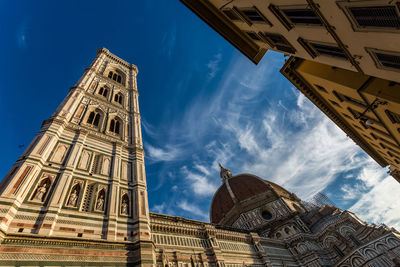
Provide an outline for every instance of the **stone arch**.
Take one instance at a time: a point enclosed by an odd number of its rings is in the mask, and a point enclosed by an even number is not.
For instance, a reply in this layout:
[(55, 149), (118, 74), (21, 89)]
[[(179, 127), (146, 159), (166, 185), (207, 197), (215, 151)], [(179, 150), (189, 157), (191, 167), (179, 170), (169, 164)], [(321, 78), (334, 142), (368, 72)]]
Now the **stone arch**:
[(127, 76), (125, 72), (115, 65), (113, 64), (109, 64), (104, 73), (105, 76), (125, 86), (126, 84), (126, 78)]
[(374, 249), (370, 248), (365, 248), (367, 249), (364, 249), (363, 253), (366, 258), (368, 259), (372, 259), (378, 256), (378, 254)]
[(113, 100), (114, 102), (119, 104), (123, 106), (124, 106), (125, 98), (125, 96), (120, 92), (116, 92), (115, 94), (114, 92)]
[(339, 232), (342, 236), (347, 237), (351, 234), (355, 232), (355, 231), (352, 227), (348, 226), (344, 226), (340, 228), (339, 231)]
[(338, 239), (336, 237), (332, 236), (328, 236), (324, 238), (323, 242), (323, 246), (326, 248), (334, 247), (332, 246), (338, 244)]
[(118, 116), (112, 116), (114, 117), (110, 117), (110, 119), (108, 123), (108, 127), (107, 127), (109, 132), (119, 136), (123, 136), (123, 132), (124, 126), (122, 119)]
[(100, 84), (98, 87), (97, 91), (96, 89), (97, 94), (102, 96), (106, 98), (110, 95), (111, 91), (111, 89), (105, 84)]
[(361, 265), (365, 262), (364, 261), (360, 256), (356, 255), (357, 256), (353, 256), (351, 259), (351, 266), (354, 267), (363, 266)]
[(375, 250), (381, 253), (383, 253), (389, 250), (389, 248), (386, 244), (379, 242), (380, 243), (376, 243), (375, 246)]
[(50, 187), (52, 183), (52, 180), (48, 177), (43, 177), (38, 183), (31, 197), (31, 200), (37, 201), (44, 202), (49, 192)]
[(103, 110), (96, 106), (94, 107), (90, 107), (87, 112), (86, 117), (85, 115), (84, 121), (86, 124), (87, 125), (100, 129), (102, 128), (102, 126), (104, 119), (104, 114)]
[(400, 241), (399, 240), (394, 238), (395, 237), (389, 237), (386, 239), (386, 243), (391, 247), (395, 247), (400, 245)]

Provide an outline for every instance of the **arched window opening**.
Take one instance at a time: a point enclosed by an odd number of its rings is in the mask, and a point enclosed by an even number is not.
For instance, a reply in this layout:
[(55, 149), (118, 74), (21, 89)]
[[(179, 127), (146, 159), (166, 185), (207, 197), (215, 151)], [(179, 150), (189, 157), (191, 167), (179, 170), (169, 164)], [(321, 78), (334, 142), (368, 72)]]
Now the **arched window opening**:
[(89, 124), (93, 124), (91, 125), (97, 126), (99, 125), (100, 115), (99, 113), (92, 111), (89, 115), (87, 122)]
[(114, 101), (122, 105), (122, 101), (123, 97), (120, 93), (116, 94), (115, 93), (114, 100)]
[(117, 82), (121, 83), (121, 79), (122, 79), (120, 75), (118, 75), (117, 80)]
[(99, 125), (100, 115), (99, 113), (96, 113), (93, 124), (94, 126), (98, 126)]
[(113, 76), (113, 72), (111, 70), (108, 74), (108, 78), (112, 78)]
[(115, 72), (113, 75), (113, 80), (116, 81), (117, 81), (117, 74)]
[(120, 123), (117, 119), (113, 119), (110, 121), (110, 125), (109, 130), (110, 132), (114, 132), (115, 134), (119, 134), (120, 132)]
[(276, 233), (276, 235), (275, 235), (277, 239), (280, 239), (282, 235), (280, 233)]
[(103, 96), (106, 97), (107, 97), (108, 91), (108, 89), (103, 87), (101, 87), (98, 92), (98, 94)]
[(111, 120), (110, 125), (110, 131), (113, 132), (114, 132), (115, 128), (115, 120)]
[(93, 124), (94, 119), (95, 115), (95, 112), (91, 112), (88, 118), (87, 123), (92, 124)]
[(120, 125), (119, 121), (116, 121), (115, 126), (115, 133), (118, 134), (120, 133)]
[(284, 230), (287, 235), (291, 234), (290, 233), (290, 229), (287, 227), (285, 227)]

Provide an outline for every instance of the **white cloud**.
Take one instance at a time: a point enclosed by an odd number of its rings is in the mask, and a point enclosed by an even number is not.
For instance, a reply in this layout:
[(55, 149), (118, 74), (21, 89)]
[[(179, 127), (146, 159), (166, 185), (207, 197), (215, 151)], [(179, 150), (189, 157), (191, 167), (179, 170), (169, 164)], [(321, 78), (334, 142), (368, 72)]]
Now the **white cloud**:
[(159, 213), (164, 213), (166, 208), (166, 204), (164, 203), (158, 205), (154, 205), (151, 209), (152, 212)]
[(216, 74), (219, 70), (219, 64), (222, 58), (222, 54), (220, 53), (218, 53), (214, 55), (212, 60), (210, 60), (207, 64), (207, 68), (209, 69), (208, 78), (210, 79), (214, 78)]
[[(209, 208), (204, 201), (207, 196), (210, 200), (220, 183), (218, 161), (235, 173), (252, 173), (283, 186), (305, 200), (309, 199), (316, 193), (322, 191), (328, 194), (342, 193), (342, 203), (353, 203), (362, 197), (363, 201), (353, 206), (362, 219), (377, 222), (381, 219), (389, 224), (394, 222), (395, 215), (386, 216), (384, 208), (374, 210), (375, 216), (368, 215), (367, 199), (365, 195), (376, 196), (374, 188), (380, 188), (378, 192), (384, 194), (386, 188), (382, 183), (384, 171), (367, 155), (339, 128), (306, 98), (281, 77), (278, 71), (283, 61), (274, 54), (264, 59), (257, 68), (242, 57), (236, 59), (224, 73), (217, 90), (211, 95), (199, 95), (187, 110), (183, 110), (183, 119), (174, 122), (174, 127), (168, 135), (174, 138), (164, 138), (170, 147), (179, 146), (181, 155), (172, 168), (178, 168), (180, 187), (181, 209), (201, 217)], [(400, 213), (400, 205), (387, 205), (391, 207), (387, 212), (393, 214)], [(343, 183), (330, 191), (325, 191), (333, 184), (337, 183), (339, 178)], [(155, 153), (160, 160), (165, 156), (166, 149)], [(195, 212), (188, 209), (188, 202), (200, 209)], [(276, 90), (280, 90), (277, 98)], [(182, 163), (179, 168), (176, 163)], [(187, 189), (187, 194), (181, 193)]]
[(168, 57), (170, 58), (171, 57), (174, 50), (175, 49), (176, 41), (177, 30), (176, 23), (173, 23), (173, 25), (170, 31), (165, 32), (162, 38), (161, 43), (161, 47), (162, 47), (160, 51)]
[(380, 182), (375, 185), (369, 192), (364, 194), (349, 210), (355, 213), (360, 218), (369, 222), (380, 223), (384, 223), (399, 230), (400, 228), (400, 214), (399, 210), (400, 204), (400, 199), (398, 195), (400, 191), (400, 185), (392, 176), (387, 176)]
[(193, 204), (189, 204), (186, 200), (182, 200), (184, 201), (179, 202), (177, 206), (183, 210), (190, 213), (200, 217), (205, 220), (207, 220), (209, 217), (208, 213), (204, 211), (205, 210)]
[(194, 172), (188, 170), (187, 166), (183, 166), (182, 169), (182, 173), (189, 183), (194, 193), (200, 196), (209, 196), (215, 193), (216, 189), (217, 188), (215, 184), (210, 181), (207, 178), (204, 174), (198, 174)]
[(149, 156), (150, 160), (157, 162), (160, 161), (169, 161), (176, 160), (181, 154), (181, 150), (175, 147), (171, 146), (167, 144), (165, 148), (165, 149), (155, 147), (151, 145), (146, 143), (145, 145), (145, 149), (149, 152)]
[(16, 36), (16, 41), (19, 48), (23, 49), (27, 47), (27, 27), (25, 22), (23, 23), (22, 23), (18, 29)]

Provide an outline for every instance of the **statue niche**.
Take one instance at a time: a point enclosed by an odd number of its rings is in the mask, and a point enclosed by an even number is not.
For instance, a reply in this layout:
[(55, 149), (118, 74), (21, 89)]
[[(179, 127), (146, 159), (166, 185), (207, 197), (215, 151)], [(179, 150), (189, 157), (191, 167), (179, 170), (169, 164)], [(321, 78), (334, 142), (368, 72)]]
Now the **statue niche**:
[(39, 202), (44, 202), (45, 199), (49, 190), (51, 184), (51, 180), (48, 178), (44, 178), (46, 179), (41, 180), (38, 184), (31, 199), (32, 200), (41, 201)]
[(69, 196), (67, 205), (69, 206), (76, 207), (77, 205), (77, 200), (78, 200), (81, 189), (81, 187), (79, 183), (76, 183), (73, 187), (71, 191), (70, 196)]
[(121, 214), (124, 215), (129, 215), (129, 198), (127, 194), (126, 193), (122, 196), (121, 205)]
[(105, 194), (105, 190), (103, 189), (101, 189), (98, 194), (97, 197), (96, 202), (95, 209), (99, 211), (104, 211)]

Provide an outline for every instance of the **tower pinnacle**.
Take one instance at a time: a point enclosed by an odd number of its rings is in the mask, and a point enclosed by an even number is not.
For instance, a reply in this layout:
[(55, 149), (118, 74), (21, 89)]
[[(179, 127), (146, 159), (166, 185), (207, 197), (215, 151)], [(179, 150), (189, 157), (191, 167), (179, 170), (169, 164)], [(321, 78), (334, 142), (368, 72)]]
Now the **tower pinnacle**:
[(220, 169), (221, 167), (220, 174), (221, 179), (222, 177), (223, 182), (228, 179), (231, 178), (232, 178), (232, 174), (230, 170), (223, 167), (221, 163), (219, 163)]

